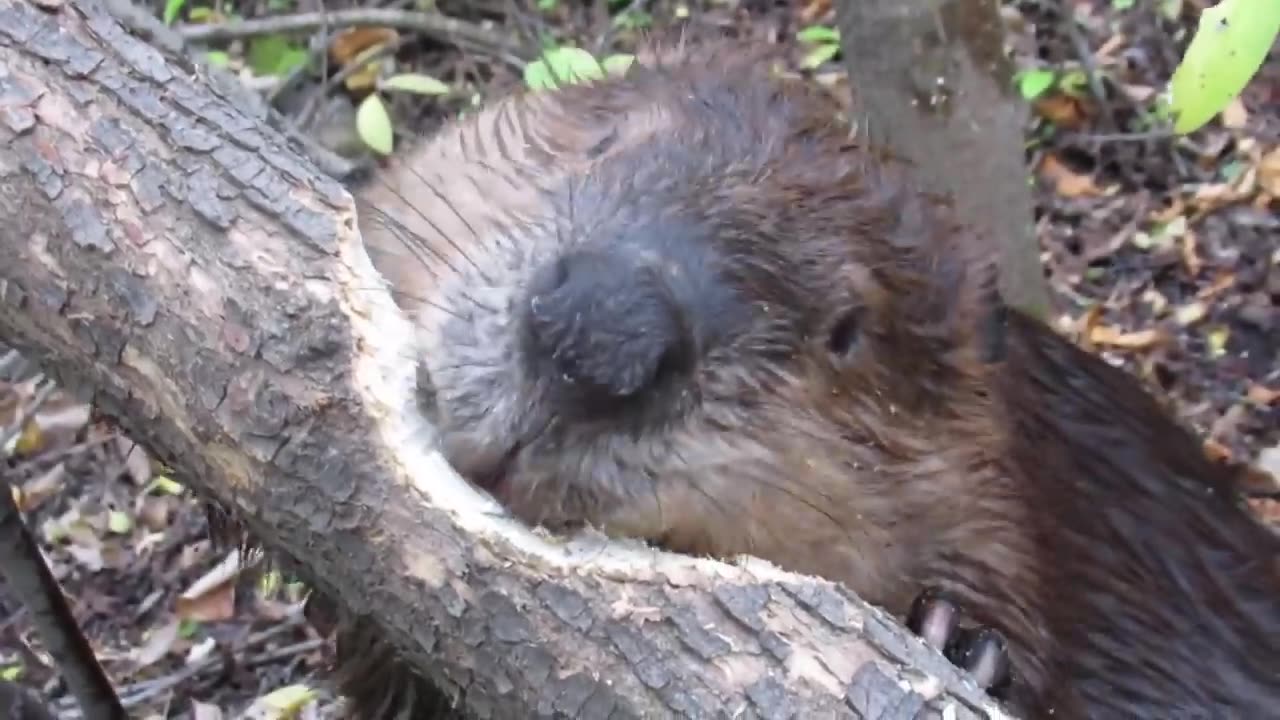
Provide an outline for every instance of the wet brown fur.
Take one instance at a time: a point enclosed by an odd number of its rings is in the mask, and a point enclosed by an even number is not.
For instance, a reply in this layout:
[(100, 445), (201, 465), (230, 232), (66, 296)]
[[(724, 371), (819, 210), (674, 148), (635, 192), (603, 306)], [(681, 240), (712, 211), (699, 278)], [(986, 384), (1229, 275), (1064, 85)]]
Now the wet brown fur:
[[(393, 166), (359, 194), (362, 232), (374, 262), (387, 275), (420, 328), (427, 402), (455, 468), (488, 487), (521, 519), (559, 529), (586, 523), (681, 552), (725, 557), (748, 552), (790, 569), (844, 582), (863, 597), (901, 615), (925, 586), (948, 590), (974, 619), (1005, 634), (1015, 675), (1009, 702), (1026, 717), (1205, 718), (1266, 716), (1280, 699), (1280, 542), (1242, 509), (1225, 470), (1207, 462), (1194, 440), (1128, 376), (1014, 312), (993, 358), (986, 346), (989, 274), (970, 231), (949, 219), (945, 206), (912, 189), (901, 167), (860, 145), (832, 121), (830, 107), (802, 86), (768, 78), (766, 54), (734, 44), (710, 43), (688, 48), (660, 48), (623, 79), (502, 102), (451, 127)], [(515, 313), (534, 268), (568, 247), (645, 234), (655, 219), (700, 231), (736, 304), (721, 341), (701, 349), (695, 370), (622, 415), (576, 422), (556, 408), (548, 382), (519, 363)], [(833, 324), (854, 307), (862, 308), (855, 351), (834, 360), (826, 343)]]

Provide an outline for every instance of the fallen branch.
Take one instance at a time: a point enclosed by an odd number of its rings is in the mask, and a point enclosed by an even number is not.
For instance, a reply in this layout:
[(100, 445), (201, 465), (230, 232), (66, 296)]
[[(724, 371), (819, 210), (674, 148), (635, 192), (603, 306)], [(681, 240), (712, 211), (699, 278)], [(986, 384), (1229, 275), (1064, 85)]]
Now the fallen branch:
[(519, 59), (520, 48), (502, 36), (465, 21), (440, 14), (387, 8), (354, 9), (281, 15), (228, 22), (203, 24), (187, 24), (178, 27), (178, 33), (188, 42), (211, 42), (237, 39), (277, 33), (310, 32), (324, 28), (340, 28), (366, 25), (412, 31), (447, 42), (461, 41), (519, 67), (523, 66)]
[(64, 385), (92, 385), (95, 404), (205, 496), (224, 506), (274, 553), (297, 564), (313, 587), (349, 609), (374, 619), (407, 660), (474, 712), (516, 719), (554, 711), (581, 717), (753, 716), (786, 717), (913, 716), (926, 705), (956, 718), (1005, 717), (974, 684), (892, 619), (833, 583), (786, 573), (753, 559), (731, 564), (660, 553), (636, 544), (604, 542), (591, 534), (560, 540), (527, 530), (454, 473), (432, 446), (433, 432), (416, 408), (410, 329), (366, 257), (347, 191), (290, 151), (279, 133), (244, 115), (218, 91), (122, 30), (96, 0), (72, 0), (47, 12), (25, 0), (0, 0), (0, 165), (6, 186), (0, 198), (0, 338), (38, 354)]

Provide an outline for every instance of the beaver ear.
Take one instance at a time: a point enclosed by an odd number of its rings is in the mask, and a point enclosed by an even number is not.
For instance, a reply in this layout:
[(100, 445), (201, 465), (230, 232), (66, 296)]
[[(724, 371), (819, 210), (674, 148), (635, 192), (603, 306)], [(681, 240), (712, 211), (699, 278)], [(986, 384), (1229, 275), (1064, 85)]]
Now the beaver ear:
[(865, 306), (856, 303), (844, 307), (834, 314), (827, 326), (826, 346), (832, 360), (838, 367), (849, 362), (857, 352), (862, 343), (867, 313)]
[(824, 347), (836, 367), (845, 368), (860, 354), (879, 308), (883, 307), (886, 298), (884, 290), (865, 266), (851, 262), (842, 269), (840, 286), (828, 302), (830, 309), (822, 326)]

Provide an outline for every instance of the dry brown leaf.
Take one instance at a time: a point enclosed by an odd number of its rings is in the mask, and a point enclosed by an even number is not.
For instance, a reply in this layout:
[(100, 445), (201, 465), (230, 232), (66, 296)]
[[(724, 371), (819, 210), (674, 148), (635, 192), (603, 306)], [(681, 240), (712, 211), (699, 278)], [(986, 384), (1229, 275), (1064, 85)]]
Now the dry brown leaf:
[(179, 637), (180, 620), (175, 618), (166, 624), (148, 632), (144, 644), (134, 650), (129, 654), (137, 669), (145, 668), (164, 658), (174, 647)]
[(1162, 208), (1151, 213), (1150, 219), (1154, 224), (1161, 225), (1172, 222), (1175, 218), (1185, 215), (1187, 210), (1185, 200), (1180, 196), (1174, 196), (1169, 206)]
[(160, 531), (168, 527), (174, 506), (173, 498), (165, 496), (158, 496), (144, 495), (138, 497), (134, 510), (136, 516), (143, 526), (152, 531)]
[(1235, 274), (1228, 271), (1223, 271), (1216, 276), (1210, 285), (1200, 290), (1197, 294), (1197, 298), (1204, 300), (1209, 299), (1233, 287), (1235, 283)]
[(58, 463), (41, 474), (28, 481), (19, 488), (14, 486), (15, 500), (20, 510), (24, 512), (29, 512), (39, 507), (44, 501), (60, 492), (63, 487), (66, 476), (66, 471), (64, 463)]
[(1094, 183), (1093, 178), (1088, 175), (1077, 173), (1068, 167), (1052, 154), (1046, 154), (1040, 166), (1039, 170), (1042, 177), (1052, 183), (1057, 193), (1065, 197), (1096, 197), (1102, 195), (1103, 191)]
[(1095, 348), (1092, 338), (1093, 330), (1101, 324), (1103, 308), (1099, 303), (1091, 306), (1077, 319), (1073, 321), (1066, 317), (1061, 320), (1059, 324), (1063, 332), (1074, 338), (1083, 347), (1090, 350)]
[(229, 619), (234, 613), (235, 585), (241, 569), (241, 559), (239, 548), (229, 552), (223, 560), (189, 586), (176, 601), (176, 609), (180, 617), (187, 619), (198, 619), (204, 621)]
[(1248, 112), (1240, 97), (1238, 96), (1231, 100), (1221, 113), (1221, 120), (1224, 127), (1232, 129), (1241, 129), (1247, 124), (1248, 118)]
[(1268, 194), (1274, 197), (1280, 197), (1280, 145), (1263, 155), (1257, 165), (1258, 181), (1261, 188)]
[(1257, 167), (1247, 167), (1231, 182), (1203, 184), (1197, 187), (1192, 197), (1192, 204), (1196, 210), (1194, 221), (1215, 210), (1234, 204), (1246, 201), (1253, 195), (1257, 187)]
[(344, 66), (361, 54), (372, 47), (397, 41), (399, 34), (394, 28), (365, 26), (363, 27), (353, 27), (336, 33), (330, 43), (329, 54), (332, 61), (339, 66)]
[(1128, 349), (1148, 349), (1164, 341), (1164, 333), (1157, 329), (1151, 329), (1135, 331), (1128, 331), (1112, 326), (1100, 325), (1092, 328), (1089, 333), (1089, 339), (1092, 344)]
[(91, 572), (100, 572), (107, 564), (103, 554), (103, 549), (101, 545), (85, 545), (73, 543), (65, 546), (64, 550), (79, 564)]
[(1280, 493), (1280, 475), (1274, 475), (1260, 467), (1245, 465), (1238, 470), (1235, 484), (1238, 490), (1248, 495), (1261, 496), (1259, 495), (1274, 496)]
[(194, 700), (192, 702), (192, 720), (221, 720), (224, 716), (222, 711), (218, 706)]
[(1123, 32), (1114, 32), (1110, 36), (1094, 53), (1094, 58), (1100, 64), (1106, 63), (1119, 51), (1125, 47), (1128, 41), (1128, 37)]
[(139, 444), (123, 435), (116, 435), (115, 441), (121, 454), (125, 456), (125, 465), (127, 473), (136, 485), (143, 486), (152, 479), (152, 463), (145, 449)]
[(1280, 399), (1280, 390), (1272, 389), (1266, 386), (1255, 383), (1250, 383), (1246, 395), (1247, 399), (1252, 403), (1265, 407), (1276, 404)]
[(1130, 101), (1137, 104), (1144, 104), (1150, 101), (1158, 92), (1157, 88), (1149, 85), (1139, 84), (1121, 83), (1119, 88)]
[(1149, 287), (1141, 294), (1141, 300), (1147, 304), (1151, 309), (1154, 315), (1159, 316), (1163, 314), (1169, 305), (1169, 301), (1164, 295), (1154, 288)]
[(1276, 445), (1262, 450), (1259, 454), (1255, 464), (1257, 469), (1270, 475), (1280, 485), (1280, 445)]
[(799, 15), (802, 24), (813, 24), (823, 18), (832, 9), (832, 0), (809, 0), (802, 8)]
[(183, 546), (178, 558), (178, 567), (183, 570), (189, 570), (204, 559), (212, 550), (211, 544), (207, 539), (197, 541)]
[(1083, 99), (1064, 93), (1053, 93), (1037, 99), (1033, 104), (1033, 108), (1036, 113), (1056, 126), (1069, 130), (1077, 130), (1081, 128), (1091, 115), (1090, 108), (1084, 103)]
[(1246, 501), (1250, 506), (1254, 514), (1265, 524), (1276, 526), (1280, 526), (1280, 501), (1262, 498), (1251, 498)]
[(209, 589), (199, 595), (191, 596), (183, 595), (175, 600), (175, 611), (182, 619), (203, 622), (225, 621), (235, 617), (235, 581), (229, 580), (219, 585)]
[(1183, 326), (1189, 326), (1199, 321), (1205, 317), (1207, 313), (1207, 306), (1202, 302), (1196, 300), (1178, 308), (1175, 312), (1175, 317), (1178, 323)]
[(369, 62), (363, 64), (360, 69), (345, 78), (344, 85), (348, 91), (355, 93), (374, 89), (381, 74), (382, 68), (381, 64), (377, 62)]
[(1212, 438), (1206, 438), (1203, 443), (1203, 450), (1206, 456), (1212, 461), (1217, 463), (1230, 462), (1233, 458), (1233, 454), (1229, 447), (1218, 441)]
[(1188, 271), (1193, 276), (1198, 276), (1203, 266), (1203, 263), (1197, 251), (1197, 237), (1195, 232), (1188, 230), (1182, 235), (1181, 250), (1182, 260)]

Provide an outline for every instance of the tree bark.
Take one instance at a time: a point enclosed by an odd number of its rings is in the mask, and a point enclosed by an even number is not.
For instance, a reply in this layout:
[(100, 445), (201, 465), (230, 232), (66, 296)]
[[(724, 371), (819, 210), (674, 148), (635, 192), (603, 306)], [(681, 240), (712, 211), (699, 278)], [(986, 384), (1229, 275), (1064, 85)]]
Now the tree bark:
[(596, 537), (553, 538), (524, 528), (454, 473), (434, 449), (432, 431), (416, 407), (409, 326), (364, 253), (349, 193), (288, 148), (279, 134), (239, 111), (233, 90), (207, 81), (208, 70), (171, 58), (124, 32), (97, 0), (0, 0), (0, 339), (35, 353), (63, 384), (92, 388), (94, 403), (202, 494), (230, 510), (268, 549), (297, 564), (316, 589), (376, 621), (406, 658), (480, 717), (957, 717), (1007, 717), (969, 680), (886, 615), (835, 584), (786, 573), (753, 559), (732, 564), (672, 555)]
[(1000, 290), (1005, 302), (1042, 317), (1051, 309), (1033, 225), (1033, 205), (1022, 148), (1025, 108), (1013, 90), (1011, 66), (1005, 54), (998, 0), (844, 0), (836, 5), (843, 55), (853, 89), (855, 117), (860, 118), (860, 129), (918, 167), (917, 179), (929, 190), (952, 198), (962, 221), (985, 232), (1000, 263)]

